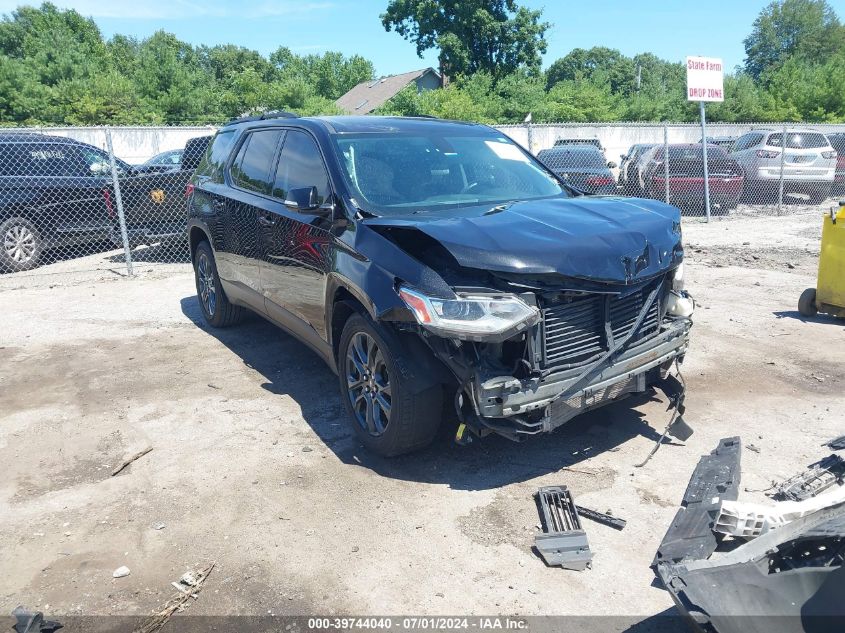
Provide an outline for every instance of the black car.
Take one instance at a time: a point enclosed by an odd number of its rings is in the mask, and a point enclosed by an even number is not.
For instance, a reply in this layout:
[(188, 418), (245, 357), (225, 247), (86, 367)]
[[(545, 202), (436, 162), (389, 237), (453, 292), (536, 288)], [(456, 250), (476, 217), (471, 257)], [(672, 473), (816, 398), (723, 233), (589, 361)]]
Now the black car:
[(567, 184), (585, 193), (610, 195), (617, 192), (616, 181), (610, 167), (616, 167), (615, 163), (607, 162), (602, 152), (593, 146), (589, 145), (566, 145), (540, 151), (537, 158), (563, 180)]
[(338, 375), (343, 402), (355, 432), (365, 445), (384, 456), (408, 452), (430, 443), (443, 418), (456, 424), (458, 440), (497, 433), (514, 440), (554, 429), (583, 411), (650, 387), (687, 351), (692, 304), (683, 291), (680, 210), (658, 201), (592, 197), (576, 194), (542, 164), (499, 131), (483, 125), (427, 119), (366, 116), (301, 118), (280, 116), (238, 120), (220, 129), (193, 178), (188, 204), (188, 232), (200, 309), (211, 327), (237, 324), (246, 307), (277, 324), (314, 349)]
[[(101, 149), (69, 138), (32, 133), (0, 133), (0, 237), (2, 244), (0, 251), (0, 273), (28, 270), (37, 267), (48, 250), (57, 247), (81, 246), (100, 242), (107, 243), (117, 224), (116, 197), (108, 154)], [(138, 216), (157, 199), (171, 207), (184, 197), (175, 195), (173, 179), (164, 174), (147, 173), (116, 158), (116, 166), (124, 210), (127, 215)], [(180, 195), (184, 190), (188, 175), (182, 179)]]
[[(156, 180), (159, 185), (141, 204), (136, 204), (125, 210), (125, 222), (130, 246), (159, 244), (184, 247), (185, 226), (186, 218), (184, 208), (185, 198), (190, 180), (203, 157), (212, 139), (211, 135), (189, 139), (181, 152), (179, 165), (175, 169), (163, 171), (159, 168), (146, 166), (146, 171), (158, 173)], [(118, 246), (123, 242), (119, 224), (114, 221), (111, 233), (112, 242)], [(150, 180), (149, 174), (139, 173), (136, 178), (127, 179), (126, 185), (137, 187), (138, 183), (143, 183)]]

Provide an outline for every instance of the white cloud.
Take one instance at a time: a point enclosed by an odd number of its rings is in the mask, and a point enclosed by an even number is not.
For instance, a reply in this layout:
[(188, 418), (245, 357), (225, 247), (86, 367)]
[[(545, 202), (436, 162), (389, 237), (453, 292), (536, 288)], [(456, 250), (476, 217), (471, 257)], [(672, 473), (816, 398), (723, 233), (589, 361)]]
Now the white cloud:
[[(86, 17), (101, 18), (117, 18), (147, 20), (185, 19), (207, 17), (227, 17), (266, 18), (285, 16), (306, 15), (316, 11), (321, 11), (331, 8), (335, 4), (326, 1), (266, 0), (243, 0), (239, 2), (232, 2), (228, 0), (146, 0), (136, 1), (120, 0), (113, 2), (98, 0), (52, 0), (53, 4), (61, 8), (74, 9)], [(40, 6), (42, 0), (0, 0), (0, 13), (10, 13), (22, 5)]]

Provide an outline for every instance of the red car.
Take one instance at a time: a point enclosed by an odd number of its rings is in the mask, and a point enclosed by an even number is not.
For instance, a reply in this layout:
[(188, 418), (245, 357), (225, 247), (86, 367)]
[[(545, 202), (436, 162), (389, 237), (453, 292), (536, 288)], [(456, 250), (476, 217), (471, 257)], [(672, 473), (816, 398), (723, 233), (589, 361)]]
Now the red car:
[[(704, 188), (703, 149), (701, 144), (674, 144), (668, 146), (669, 203), (685, 209), (704, 207)], [(745, 180), (743, 170), (737, 162), (730, 158), (724, 149), (716, 145), (707, 144), (709, 184), (711, 211), (725, 213), (735, 208), (742, 194)], [(641, 186), (645, 197), (662, 200), (666, 200), (666, 187), (665, 146), (659, 145), (652, 149), (644, 159), (644, 165), (641, 171)]]

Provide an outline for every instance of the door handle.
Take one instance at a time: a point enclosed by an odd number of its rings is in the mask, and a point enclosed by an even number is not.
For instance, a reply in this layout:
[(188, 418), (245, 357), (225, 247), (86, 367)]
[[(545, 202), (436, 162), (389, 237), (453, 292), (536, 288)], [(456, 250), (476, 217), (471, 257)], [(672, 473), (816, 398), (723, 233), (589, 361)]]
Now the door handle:
[(266, 227), (270, 227), (276, 225), (276, 220), (265, 214), (259, 214), (257, 220), (259, 224)]

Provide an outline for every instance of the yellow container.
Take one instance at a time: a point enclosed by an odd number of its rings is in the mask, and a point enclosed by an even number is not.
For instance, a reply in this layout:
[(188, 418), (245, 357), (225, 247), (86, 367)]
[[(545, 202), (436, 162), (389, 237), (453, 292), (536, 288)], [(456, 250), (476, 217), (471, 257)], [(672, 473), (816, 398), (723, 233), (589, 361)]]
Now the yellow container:
[(822, 233), (817, 285), (816, 289), (805, 290), (799, 301), (799, 310), (803, 316), (814, 316), (818, 311), (836, 316), (845, 317), (845, 204), (843, 204), (836, 213), (832, 212), (824, 218)]

